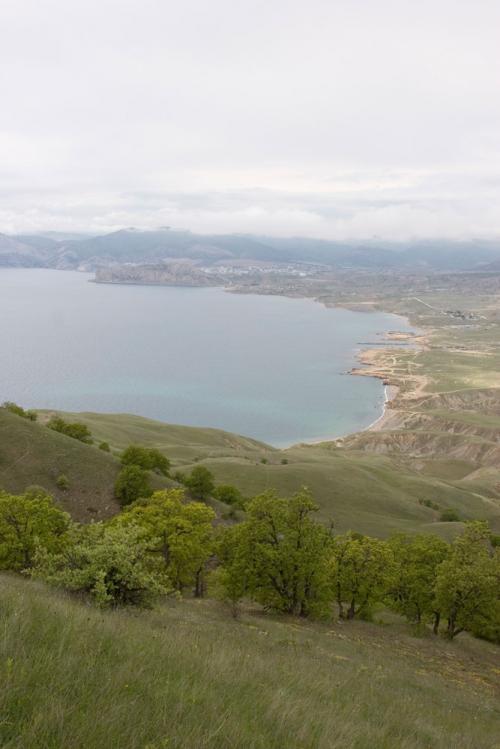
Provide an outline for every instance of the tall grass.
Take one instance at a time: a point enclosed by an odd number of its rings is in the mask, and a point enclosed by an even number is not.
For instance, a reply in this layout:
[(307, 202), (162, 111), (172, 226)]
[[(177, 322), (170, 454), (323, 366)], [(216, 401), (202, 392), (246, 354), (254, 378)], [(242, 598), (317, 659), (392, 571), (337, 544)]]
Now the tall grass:
[(276, 619), (248, 612), (236, 623), (214, 602), (197, 601), (173, 602), (151, 613), (102, 612), (32, 582), (0, 575), (0, 744), (3, 749), (204, 749), (324, 749), (332, 747), (359, 749), (420, 749), (424, 748), (493, 749), (500, 733), (500, 714), (495, 692), (495, 647), (466, 638), (452, 645), (431, 639), (417, 640), (395, 625), (383, 627), (362, 623), (323, 625)]

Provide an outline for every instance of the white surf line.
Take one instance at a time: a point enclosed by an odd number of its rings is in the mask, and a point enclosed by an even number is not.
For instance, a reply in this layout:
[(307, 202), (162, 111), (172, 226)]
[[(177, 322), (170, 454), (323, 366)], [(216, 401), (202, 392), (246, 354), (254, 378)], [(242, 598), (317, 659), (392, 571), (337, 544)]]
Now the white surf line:
[(387, 403), (389, 402), (388, 387), (390, 386), (384, 385), (384, 401), (382, 414), (369, 425), (360, 431), (368, 431), (370, 430), (385, 417), (387, 409)]

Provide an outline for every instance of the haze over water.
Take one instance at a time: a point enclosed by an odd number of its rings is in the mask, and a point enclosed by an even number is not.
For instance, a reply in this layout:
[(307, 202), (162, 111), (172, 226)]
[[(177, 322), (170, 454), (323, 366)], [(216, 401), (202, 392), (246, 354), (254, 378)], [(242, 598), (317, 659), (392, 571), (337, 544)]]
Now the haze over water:
[(26, 407), (133, 413), (173, 423), (220, 428), (250, 436), (278, 446), (315, 439), (339, 436), (364, 428), (380, 416), (385, 398), (380, 380), (344, 375), (355, 364), (360, 342), (380, 340), (380, 335), (390, 330), (411, 330), (405, 320), (395, 315), (328, 309), (310, 300), (234, 294), (215, 289), (104, 285), (89, 283), (90, 274), (50, 270), (0, 269), (0, 345), (3, 356), (0, 372), (0, 401), (13, 400)]

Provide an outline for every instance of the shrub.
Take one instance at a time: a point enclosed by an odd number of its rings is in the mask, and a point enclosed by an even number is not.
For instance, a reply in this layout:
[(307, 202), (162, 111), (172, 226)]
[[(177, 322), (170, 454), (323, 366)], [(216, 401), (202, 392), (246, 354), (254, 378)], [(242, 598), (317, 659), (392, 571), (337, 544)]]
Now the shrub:
[(123, 465), (133, 465), (138, 466), (146, 470), (154, 470), (165, 476), (169, 476), (170, 466), (170, 462), (167, 457), (163, 455), (160, 451), (154, 448), (147, 448), (136, 445), (131, 445), (124, 450), (121, 456), (121, 461)]
[(55, 431), (87, 444), (92, 444), (93, 440), (92, 439), (91, 432), (85, 424), (78, 422), (69, 423), (60, 417), (54, 416), (47, 423), (47, 427)]
[(287, 458), (282, 458), (281, 460), (281, 464), (283, 465), (287, 465), (289, 461), (288, 460)]
[(215, 488), (213, 475), (205, 466), (195, 466), (192, 470), (189, 476), (185, 478), (184, 483), (188, 488), (193, 498), (202, 500), (205, 499), (212, 494)]
[(63, 491), (67, 491), (70, 487), (70, 483), (68, 477), (64, 474), (60, 474), (56, 479), (56, 484), (59, 489)]
[(98, 445), (99, 449), (106, 452), (110, 452), (110, 446), (108, 442), (104, 441), (103, 441)]
[(31, 421), (36, 421), (38, 417), (36, 411), (32, 410), (25, 410), (20, 406), (13, 402), (7, 401), (2, 404), (2, 407), (10, 412), (15, 414), (23, 418), (27, 419)]
[(77, 592), (89, 594), (99, 606), (109, 606), (132, 605), (149, 607), (156, 596), (167, 593), (170, 589), (165, 575), (151, 564), (148, 542), (144, 539), (142, 529), (133, 525), (107, 525), (103, 523), (96, 523), (91, 525), (74, 528), (72, 534), (72, 542), (61, 553), (53, 554), (47, 552), (38, 554), (36, 567), (33, 574), (51, 584)]
[(235, 486), (229, 485), (220, 485), (214, 489), (213, 496), (220, 501), (226, 504), (233, 506), (242, 507), (243, 505), (243, 497), (240, 491)]
[(431, 508), (435, 510), (439, 510), (440, 509), (440, 505), (433, 501), (429, 499), (419, 499), (418, 501), (420, 505), (425, 506), (429, 508)]
[(457, 522), (461, 520), (459, 513), (455, 509), (451, 508), (447, 508), (441, 512), (440, 517), (440, 522)]
[(36, 550), (40, 548), (51, 550), (57, 550), (63, 542), (65, 534), (69, 526), (69, 516), (54, 505), (53, 498), (44, 490), (38, 487), (33, 487), (21, 495), (12, 495), (5, 492), (0, 492), (0, 567), (4, 569), (21, 570), (31, 567)]
[(140, 467), (135, 465), (128, 465), (123, 467), (118, 476), (115, 485), (115, 496), (123, 506), (130, 504), (138, 499), (150, 496), (152, 492), (148, 476), (146, 471)]

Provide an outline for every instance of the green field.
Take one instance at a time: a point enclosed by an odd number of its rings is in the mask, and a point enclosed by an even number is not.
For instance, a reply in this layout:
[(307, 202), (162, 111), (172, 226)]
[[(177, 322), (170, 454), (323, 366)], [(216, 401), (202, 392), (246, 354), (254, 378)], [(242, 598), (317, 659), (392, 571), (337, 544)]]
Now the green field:
[(105, 747), (139, 749), (211, 748), (216, 749), (407, 749), (492, 749), (499, 746), (500, 720), (498, 681), (500, 666), (498, 647), (462, 635), (452, 645), (436, 638), (417, 639), (398, 620), (381, 626), (362, 622), (321, 624), (268, 616), (249, 610), (234, 622), (221, 605), (211, 601), (171, 601), (151, 613), (101, 612), (33, 582), (2, 574), (0, 615), (1, 639), (0, 745), (5, 749), (101, 749)]

